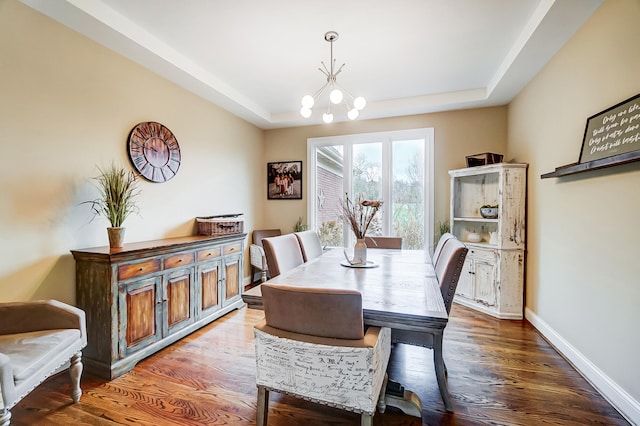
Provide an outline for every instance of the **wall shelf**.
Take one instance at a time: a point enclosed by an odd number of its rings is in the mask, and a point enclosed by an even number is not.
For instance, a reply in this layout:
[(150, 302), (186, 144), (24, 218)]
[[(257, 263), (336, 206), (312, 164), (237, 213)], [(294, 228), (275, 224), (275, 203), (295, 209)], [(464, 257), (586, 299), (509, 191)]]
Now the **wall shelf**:
[(555, 171), (547, 173), (541, 175), (541, 179), (550, 178), (556, 178), (599, 169), (611, 167), (618, 165), (640, 161), (640, 150), (629, 152), (613, 156), (582, 163), (574, 163), (558, 167), (557, 167)]

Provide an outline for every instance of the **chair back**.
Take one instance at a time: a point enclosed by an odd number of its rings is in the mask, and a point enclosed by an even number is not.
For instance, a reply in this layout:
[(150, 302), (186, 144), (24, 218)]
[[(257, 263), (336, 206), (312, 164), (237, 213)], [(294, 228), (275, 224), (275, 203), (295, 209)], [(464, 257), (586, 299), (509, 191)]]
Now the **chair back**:
[(450, 238), (442, 248), (438, 262), (435, 266), (435, 270), (440, 286), (442, 296), (448, 313), (450, 314), (451, 306), (456, 289), (463, 267), (468, 250), (465, 245), (456, 238)]
[(275, 277), (305, 262), (304, 261), (301, 249), (298, 240), (294, 234), (287, 234), (279, 236), (263, 238), (262, 241), (269, 272), (271, 278)]
[(374, 248), (397, 249), (402, 249), (402, 237), (382, 237), (376, 236), (374, 237), (365, 237), (365, 243), (367, 246), (367, 248)]
[(445, 233), (440, 237), (436, 247), (434, 251), (432, 259), (432, 263), (434, 266), (437, 265), (441, 252), (446, 242), (452, 238), (455, 238), (453, 234), (452, 234), (448, 232), (446, 233)]
[(263, 230), (254, 230), (252, 236), (253, 240), (253, 244), (263, 247), (262, 240), (269, 237), (280, 236), (281, 234), (281, 229), (265, 229)]
[(298, 241), (302, 251), (304, 261), (306, 262), (315, 258), (323, 254), (322, 244), (318, 235), (315, 230), (308, 230), (294, 233)]
[(308, 288), (263, 284), (261, 288), (266, 324), (275, 328), (295, 333), (321, 337), (356, 340), (364, 338), (364, 330), (362, 304), (362, 298), (360, 292), (353, 290), (314, 288)]

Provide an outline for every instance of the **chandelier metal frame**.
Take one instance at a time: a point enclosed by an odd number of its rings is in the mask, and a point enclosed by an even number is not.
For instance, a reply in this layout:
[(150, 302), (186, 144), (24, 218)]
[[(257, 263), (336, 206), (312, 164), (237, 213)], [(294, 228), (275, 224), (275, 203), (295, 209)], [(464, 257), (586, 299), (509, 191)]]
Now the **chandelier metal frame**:
[(327, 110), (323, 115), (323, 121), (330, 124), (333, 120), (333, 115), (331, 108), (331, 104), (344, 104), (347, 110), (347, 115), (349, 119), (353, 120), (357, 118), (360, 112), (366, 105), (366, 100), (360, 96), (356, 97), (337, 82), (337, 76), (342, 70), (346, 64), (344, 63), (336, 70), (336, 61), (333, 57), (333, 42), (339, 38), (339, 34), (335, 31), (327, 31), (324, 36), (325, 41), (330, 42), (330, 65), (328, 68), (322, 60), (318, 70), (324, 74), (326, 78), (326, 83), (312, 95), (305, 95), (302, 99), (302, 107), (299, 113), (305, 118), (309, 118), (312, 113), (312, 109), (317, 99), (327, 88), (331, 88)]

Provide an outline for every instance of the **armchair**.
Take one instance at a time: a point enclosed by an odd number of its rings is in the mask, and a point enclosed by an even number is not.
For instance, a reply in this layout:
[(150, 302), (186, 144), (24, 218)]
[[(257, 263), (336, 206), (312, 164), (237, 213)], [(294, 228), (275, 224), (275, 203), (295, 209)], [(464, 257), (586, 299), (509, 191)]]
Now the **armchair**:
[(257, 270), (261, 272), (261, 282), (267, 281), (268, 269), (267, 262), (262, 243), (263, 238), (277, 236), (281, 235), (281, 229), (267, 229), (265, 230), (253, 230), (253, 244), (249, 246), (251, 269), (251, 279), (253, 283), (255, 271)]
[(265, 284), (261, 286), (266, 320), (254, 327), (257, 373), (256, 381), (258, 389), (257, 426), (267, 425), (269, 392), (274, 391), (287, 394), (317, 403), (331, 406), (361, 414), (361, 425), (370, 425), (377, 406), (384, 412), (384, 395), (386, 387), (386, 371), (390, 354), (391, 331), (386, 327), (370, 327), (364, 331), (361, 293), (354, 290), (317, 289)]
[(3, 405), (0, 415), (0, 426), (8, 426), (11, 418), (10, 409), (46, 379), (58, 371), (70, 359), (69, 373), (71, 377), (73, 402), (78, 402), (81, 396), (80, 379), (82, 370), (81, 351), (87, 344), (85, 314), (82, 310), (54, 300), (43, 301), (0, 303), (0, 379), (0, 389)]

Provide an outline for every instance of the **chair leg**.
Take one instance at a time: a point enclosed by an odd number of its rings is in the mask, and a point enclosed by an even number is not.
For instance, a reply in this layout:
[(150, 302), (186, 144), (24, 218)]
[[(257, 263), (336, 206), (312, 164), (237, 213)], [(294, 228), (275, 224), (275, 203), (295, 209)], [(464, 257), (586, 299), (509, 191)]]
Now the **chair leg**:
[(361, 416), (361, 426), (371, 426), (372, 424), (372, 418), (373, 416), (366, 413), (362, 413)]
[(81, 351), (72, 356), (70, 363), (69, 373), (71, 378), (72, 390), (71, 396), (74, 403), (79, 402), (82, 392), (80, 385), (80, 380), (83, 368), (83, 365), (81, 361)]
[(443, 333), (434, 334), (433, 351), (435, 369), (439, 390), (447, 412), (453, 412), (453, 406), (449, 394), (446, 375), (446, 367), (443, 358)]
[(0, 426), (8, 426), (10, 425), (11, 413), (9, 409), (3, 408), (3, 409), (0, 413)]
[(256, 426), (267, 426), (268, 416), (269, 392), (266, 388), (258, 385), (257, 413), (256, 418)]
[(386, 393), (388, 380), (388, 376), (386, 372), (385, 374), (382, 386), (380, 391), (379, 398), (377, 404), (377, 408), (380, 413), (384, 413), (386, 409)]
[(261, 282), (266, 282), (267, 280), (267, 272), (266, 270), (262, 270), (261, 273)]

